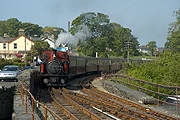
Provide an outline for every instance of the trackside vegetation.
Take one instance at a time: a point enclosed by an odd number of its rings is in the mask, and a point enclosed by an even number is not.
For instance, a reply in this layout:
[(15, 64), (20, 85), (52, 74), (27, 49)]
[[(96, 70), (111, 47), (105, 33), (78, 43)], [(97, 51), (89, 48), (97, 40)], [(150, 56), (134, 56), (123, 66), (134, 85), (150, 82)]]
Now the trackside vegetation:
[(145, 63), (139, 66), (131, 66), (127, 71), (127, 75), (138, 79), (145, 80), (149, 82), (165, 85), (170, 86), (180, 86), (180, 53), (174, 53), (166, 51), (165, 53), (161, 55), (158, 59), (154, 60), (155, 61)]
[(140, 65), (141, 66), (131, 67), (131, 68), (127, 70), (127, 74), (130, 76), (140, 79), (155, 83), (170, 86), (180, 86), (180, 26), (180, 10), (176, 11), (176, 21), (171, 24), (169, 30), (169, 34), (167, 38), (167, 41), (165, 45), (166, 49), (162, 55), (161, 55), (154, 61)]

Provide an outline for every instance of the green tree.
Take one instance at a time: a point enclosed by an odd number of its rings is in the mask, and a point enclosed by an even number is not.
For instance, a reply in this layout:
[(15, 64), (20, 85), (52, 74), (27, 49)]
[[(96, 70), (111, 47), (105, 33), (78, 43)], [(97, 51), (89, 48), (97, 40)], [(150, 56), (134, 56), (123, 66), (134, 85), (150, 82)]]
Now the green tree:
[(18, 36), (18, 31), (21, 27), (22, 23), (16, 18), (11, 18), (9, 19), (5, 22), (8, 33), (8, 34), (10, 37), (14, 37)]
[(37, 40), (33, 46), (32, 45), (32, 49), (31, 52), (33, 56), (40, 56), (43, 51), (50, 49), (49, 46), (48, 42), (40, 41), (42, 40)]
[(171, 24), (169, 30), (166, 45), (165, 43), (165, 47), (170, 49), (171, 51), (176, 52), (180, 52), (180, 10), (179, 10), (177, 11), (176, 12), (176, 21)]
[(42, 31), (44, 32), (48, 31), (49, 32), (55, 36), (55, 39), (57, 39), (59, 34), (62, 32), (66, 32), (65, 31), (63, 28), (53, 27), (49, 27), (47, 26), (43, 28)]
[[(127, 56), (127, 51), (129, 51), (131, 55), (138, 55), (138, 53), (137, 48), (139, 44), (136, 38), (131, 34), (131, 30), (127, 28), (124, 28), (120, 25), (116, 23), (110, 23), (110, 21), (109, 16), (101, 13), (88, 12), (90, 13), (86, 13), (82, 14), (74, 20), (73, 20), (72, 24), (71, 33), (73, 34), (77, 33), (81, 25), (85, 25), (89, 28), (91, 35), (91, 37), (84, 42), (79, 42), (78, 47), (78, 51), (81, 52), (86, 55), (91, 56), (97, 52), (98, 52), (99, 56), (103, 57), (120, 56)], [(127, 42), (131, 43), (129, 49), (127, 49)]]
[(113, 38), (113, 49), (115, 52), (113, 53), (116, 53), (116, 56), (124, 56), (122, 57), (127, 58), (127, 53), (128, 51), (131, 56), (132, 56), (136, 55), (135, 56), (139, 55), (139, 51), (138, 53), (137, 49), (139, 45), (139, 44), (136, 37), (135, 37), (131, 34), (131, 30), (128, 28), (124, 28), (120, 25), (116, 23), (112, 23), (113, 27), (113, 34), (111, 40), (111, 42)]
[(7, 27), (6, 26), (5, 21), (0, 21), (0, 36), (2, 36), (6, 33), (8, 33)]
[(21, 26), (25, 31), (25, 35), (28, 36), (33, 36), (37, 35), (37, 37), (41, 37), (40, 36), (42, 33), (42, 27), (40, 27), (40, 26), (36, 24), (29, 23), (25, 22), (27, 23), (22, 23), (22, 26)]
[(79, 28), (80, 25), (84, 25), (88, 26), (88, 27), (90, 30), (92, 34), (92, 37), (96, 37), (100, 36), (102, 32), (101, 30), (101, 26), (109, 23), (110, 19), (109, 21), (109, 16), (101, 13), (97, 13), (97, 14), (93, 12), (90, 12), (82, 14), (74, 20), (72, 22), (71, 33), (74, 34), (77, 32), (78, 32)]
[(156, 45), (156, 41), (150, 41), (149, 43), (148, 41), (147, 47), (151, 53), (152, 57), (154, 54), (157, 46)]

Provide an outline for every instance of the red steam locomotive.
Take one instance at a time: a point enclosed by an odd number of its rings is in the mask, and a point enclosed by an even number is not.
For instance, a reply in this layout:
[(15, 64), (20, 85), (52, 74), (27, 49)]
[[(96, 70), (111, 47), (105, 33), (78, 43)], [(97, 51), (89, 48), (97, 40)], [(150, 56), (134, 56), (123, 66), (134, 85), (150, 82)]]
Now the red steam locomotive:
[(38, 83), (34, 83), (37, 85), (38, 84), (44, 84), (47, 86), (66, 86), (69, 81), (72, 78), (80, 75), (84, 75), (92, 73), (108, 73), (120, 70), (122, 62), (124, 62), (124, 59), (118, 59), (100, 58), (88, 57), (76, 56), (72, 56), (67, 53), (67, 52), (55, 50), (53, 51), (44, 51), (42, 54), (41, 58), (42, 62), (40, 66), (40, 72), (39, 76)]
[(44, 51), (41, 56), (42, 62), (40, 66), (40, 71), (41, 81), (39, 81), (49, 86), (60, 86), (65, 85), (69, 78), (70, 66), (70, 62), (68, 53), (66, 52), (54, 50), (55, 51)]

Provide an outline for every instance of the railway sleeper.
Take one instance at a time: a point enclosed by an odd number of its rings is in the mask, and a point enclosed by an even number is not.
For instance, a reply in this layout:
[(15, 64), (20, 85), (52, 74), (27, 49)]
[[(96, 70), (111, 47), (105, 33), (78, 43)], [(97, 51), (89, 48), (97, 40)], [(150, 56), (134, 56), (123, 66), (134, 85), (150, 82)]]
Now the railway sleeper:
[[(114, 105), (116, 105), (116, 106), (122, 106), (122, 104), (116, 102), (110, 99), (107, 98), (108, 98), (103, 96), (102, 94), (101, 95), (94, 92), (85, 88), (82, 89), (83, 92), (85, 92), (86, 94), (91, 95), (92, 97), (94, 96), (97, 97), (98, 99), (102, 99)], [(141, 111), (137, 111), (137, 112), (141, 112)], [(133, 112), (134, 110), (132, 110), (132, 108), (131, 109)], [(144, 115), (143, 116), (142, 118), (144, 117)], [(125, 107), (126, 109), (127, 107)], [(145, 114), (145, 113), (142, 113)], [(144, 112), (144, 111), (143, 111)]]
[(119, 118), (124, 118), (128, 119), (137, 120), (137, 119), (133, 117), (128, 115), (125, 113), (120, 112), (116, 110), (103, 106), (96, 103), (91, 102), (83, 98), (80, 98), (76, 96), (70, 95), (72, 94), (66, 94), (72, 99), (74, 99), (80, 102), (91, 106), (91, 107), (95, 107), (102, 110), (104, 112), (108, 112), (113, 115), (114, 115)]
[(72, 114), (65, 108), (61, 105), (60, 105), (56, 99), (52, 97), (52, 98), (54, 101), (57, 107), (61, 110), (62, 110), (63, 114), (67, 116), (67, 117), (72, 119), (73, 120), (78, 120), (78, 118), (77, 118)]
[(116, 96), (112, 95), (108, 93), (106, 93), (102, 91), (98, 90), (92, 86), (90, 86), (91, 89), (96, 92), (103, 95), (115, 100), (120, 101), (118, 102), (122, 102), (136, 108), (145, 112), (148, 114), (150, 114), (164, 119), (171, 120), (177, 120), (177, 118), (172, 117), (158, 112), (154, 111), (149, 108), (145, 107), (142, 106), (127, 100), (122, 99)]
[(139, 117), (143, 118), (140, 116), (146, 116), (146, 118), (144, 118), (149, 120), (150, 119), (153, 120), (151, 119), (157, 120), (157, 118), (154, 118), (150, 116), (143, 114), (132, 110), (128, 110), (130, 109), (124, 107), (123, 105), (118, 105), (120, 106), (113, 105), (109, 103), (99, 99), (99, 100), (93, 98), (88, 96), (83, 95), (78, 93), (73, 93), (77, 96), (82, 97), (86, 99), (88, 99), (92, 101), (96, 102), (100, 104), (105, 104), (103, 105), (107, 106), (111, 108), (115, 108), (113, 109), (119, 110), (125, 112), (129, 113), (127, 114), (136, 115), (134, 116)]
[(62, 93), (62, 94), (67, 101), (68, 102), (78, 109), (82, 111), (83, 113), (87, 115), (91, 118), (95, 120), (100, 120), (100, 118), (95, 115), (91, 113), (86, 109), (72, 100), (64, 93)]

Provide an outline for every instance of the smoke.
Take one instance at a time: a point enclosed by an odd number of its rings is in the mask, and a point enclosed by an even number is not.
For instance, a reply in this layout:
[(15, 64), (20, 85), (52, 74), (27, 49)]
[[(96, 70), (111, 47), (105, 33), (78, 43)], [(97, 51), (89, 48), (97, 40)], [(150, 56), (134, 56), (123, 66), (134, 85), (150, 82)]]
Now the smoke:
[(76, 46), (77, 46), (77, 45), (79, 41), (83, 42), (84, 41), (91, 36), (91, 34), (87, 26), (85, 25), (80, 25), (79, 28), (78, 32), (74, 35), (73, 35), (70, 33), (69, 32), (65, 33), (66, 32), (61, 33), (58, 35), (58, 39), (56, 40), (55, 45), (56, 48), (63, 44), (70, 44)]

